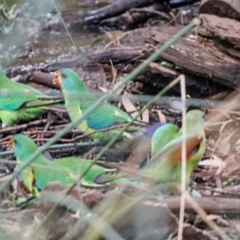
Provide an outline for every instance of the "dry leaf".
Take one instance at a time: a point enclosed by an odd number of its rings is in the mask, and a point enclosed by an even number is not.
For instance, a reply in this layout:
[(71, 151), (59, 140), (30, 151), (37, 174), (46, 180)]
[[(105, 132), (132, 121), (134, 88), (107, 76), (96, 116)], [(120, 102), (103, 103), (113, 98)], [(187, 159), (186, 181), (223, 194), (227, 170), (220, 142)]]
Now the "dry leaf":
[(221, 125), (219, 133), (222, 134), (222, 133), (224, 129), (228, 123), (232, 123), (233, 122), (231, 118), (230, 120), (228, 120), (222, 123), (222, 125)]
[(160, 122), (162, 123), (166, 123), (166, 118), (164, 114), (163, 114), (161, 110), (155, 109), (153, 110), (158, 114)]
[(218, 168), (215, 174), (216, 175), (225, 174), (223, 175), (228, 176), (232, 175), (237, 172), (240, 171), (240, 155), (236, 154), (233, 154), (229, 156), (224, 160), (215, 155), (214, 154), (213, 159), (209, 159), (201, 161), (198, 165), (201, 166), (207, 166), (215, 168)]
[(99, 86), (99, 88), (102, 92), (107, 93), (108, 91), (108, 89), (104, 87)]
[(240, 233), (240, 220), (238, 219), (232, 219), (228, 221), (231, 223), (229, 224), (232, 224)]
[[(125, 85), (124, 85), (120, 87), (115, 93), (116, 96), (120, 95), (125, 87)], [(114, 86), (116, 87), (116, 85), (119, 85), (120, 85), (123, 80), (124, 80), (124, 76), (123, 76), (119, 77), (119, 78), (117, 82), (118, 83)]]
[[(130, 95), (126, 92), (124, 92), (124, 96), (122, 98), (122, 103), (124, 107), (127, 112), (134, 112), (130, 114), (132, 115), (130, 116), (135, 117), (138, 113), (137, 109), (134, 105), (130, 100), (128, 97)], [(136, 118), (139, 120), (140, 120), (140, 117)]]
[(116, 81), (117, 75), (117, 71), (113, 64), (111, 58), (110, 60), (112, 73), (113, 79), (112, 78), (112, 83), (115, 83)]
[(240, 155), (238, 154), (232, 154), (226, 158), (225, 161), (226, 166), (224, 170), (224, 174), (227, 176), (230, 176), (237, 173), (238, 172), (240, 172)]
[(214, 220), (222, 218), (220, 215), (210, 214), (208, 215), (207, 215), (206, 219), (210, 220)]
[(217, 146), (218, 152), (224, 155), (225, 155), (229, 154), (231, 147), (230, 139), (231, 139), (235, 131), (234, 130), (231, 134), (222, 140), (220, 140)]
[(207, 159), (200, 162), (199, 163), (198, 165), (201, 166), (205, 166), (205, 167), (207, 166), (211, 168), (218, 168), (217, 172), (218, 171), (220, 170), (218, 169), (224, 169), (226, 166), (225, 160), (224, 162), (222, 159), (215, 155), (214, 154), (212, 159)]
[(149, 123), (149, 110), (147, 109), (143, 112), (142, 117), (142, 121), (143, 121), (147, 123)]

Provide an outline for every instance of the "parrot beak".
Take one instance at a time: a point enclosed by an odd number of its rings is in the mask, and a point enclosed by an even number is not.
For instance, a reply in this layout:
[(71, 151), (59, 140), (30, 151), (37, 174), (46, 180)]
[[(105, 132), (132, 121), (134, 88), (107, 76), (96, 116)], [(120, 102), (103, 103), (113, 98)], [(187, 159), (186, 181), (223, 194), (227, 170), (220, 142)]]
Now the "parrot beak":
[(60, 86), (61, 86), (61, 72), (62, 71), (58, 70), (55, 72), (51, 73), (54, 77), (53, 82), (55, 85)]
[(8, 147), (11, 149), (13, 149), (14, 145), (14, 141), (13, 138), (11, 138), (8, 144)]

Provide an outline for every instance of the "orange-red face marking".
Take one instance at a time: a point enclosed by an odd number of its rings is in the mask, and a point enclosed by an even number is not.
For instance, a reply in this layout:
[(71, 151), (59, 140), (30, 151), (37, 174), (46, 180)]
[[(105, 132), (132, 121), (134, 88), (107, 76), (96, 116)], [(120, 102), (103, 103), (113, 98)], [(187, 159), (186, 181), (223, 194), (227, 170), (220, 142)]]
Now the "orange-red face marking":
[(14, 146), (14, 139), (12, 137), (8, 143), (8, 146), (11, 150)]
[(61, 75), (60, 77), (61, 73), (61, 70), (60, 69), (56, 71), (54, 75), (53, 83), (58, 86), (62, 85), (60, 83), (60, 79)]

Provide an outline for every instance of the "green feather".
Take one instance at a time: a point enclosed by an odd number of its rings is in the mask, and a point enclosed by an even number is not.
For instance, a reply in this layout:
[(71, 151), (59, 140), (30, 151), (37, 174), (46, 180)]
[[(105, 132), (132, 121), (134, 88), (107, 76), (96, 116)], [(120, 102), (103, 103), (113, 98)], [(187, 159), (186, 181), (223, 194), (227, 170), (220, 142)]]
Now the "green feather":
[[(92, 164), (91, 160), (82, 159), (77, 157), (69, 157), (57, 159), (53, 161), (48, 160), (41, 154), (37, 157), (36, 157), (33, 163), (35, 164), (42, 165), (44, 168), (40, 166), (36, 166), (32, 164), (28, 167), (22, 171), (20, 175), (27, 189), (32, 193), (35, 186), (40, 189), (43, 189), (47, 184), (58, 180), (62, 185), (71, 184), (76, 180), (78, 176), (84, 173)], [(22, 163), (26, 160), (37, 150), (37, 146), (31, 139), (26, 136), (21, 134), (17, 134), (12, 137), (13, 146), (13, 150), (17, 160), (18, 165)], [(92, 184), (96, 178), (108, 172), (105, 168), (99, 165), (94, 164), (91, 168), (86, 174), (80, 182)], [(105, 177), (104, 183), (112, 180), (112, 179)], [(113, 172), (116, 170), (112, 170)]]
[[(43, 114), (47, 111), (47, 106), (52, 106), (61, 101), (54, 101), (49, 97), (36, 89), (21, 83), (11, 81), (4, 73), (3, 70), (0, 70), (0, 83), (1, 81), (0, 89), (1, 93), (0, 96), (0, 117), (3, 126), (11, 126), (16, 122), (20, 120), (28, 121), (33, 119)], [(7, 95), (3, 93), (6, 91)]]
[[(181, 183), (181, 150), (183, 139), (182, 130), (177, 131), (177, 127), (174, 127), (174, 125), (164, 125), (159, 128), (154, 134), (152, 140), (152, 155), (154, 160), (150, 162), (149, 166), (147, 168), (146, 173), (151, 177), (157, 181), (164, 182), (171, 182), (171, 181)], [(187, 185), (189, 185), (190, 180), (190, 176), (192, 172), (197, 167), (198, 163), (202, 158), (205, 151), (206, 145), (206, 139), (204, 130), (203, 126), (204, 122), (204, 113), (200, 110), (193, 109), (187, 112), (186, 122), (187, 132), (186, 138), (187, 144), (187, 154), (186, 173)]]
[[(100, 106), (91, 113), (89, 115), (83, 122), (78, 125), (78, 129), (88, 134), (91, 134), (91, 138), (106, 142), (110, 140), (121, 131), (116, 129), (112, 130), (107, 129), (116, 125), (130, 122), (132, 119), (129, 115), (120, 109), (107, 103), (102, 103), (102, 105)], [(70, 69), (61, 69), (57, 82), (60, 84), (65, 100), (66, 107), (68, 111), (70, 117), (72, 121), (74, 121), (84, 114), (97, 100), (95, 97), (90, 95), (87, 100), (80, 100), (76, 98), (77, 94), (84, 94), (89, 93), (89, 91), (78, 74)], [(98, 130), (106, 130), (108, 131), (101, 132)]]
[(157, 152), (167, 145), (167, 144), (173, 140), (179, 135), (179, 131), (180, 131), (179, 127), (173, 124), (169, 123), (159, 127), (154, 133), (152, 137), (151, 152), (152, 156), (153, 155), (157, 154)]
[[(140, 178), (142, 182), (149, 182), (149, 178), (153, 179), (154, 184), (158, 182), (174, 182), (181, 183), (181, 152), (183, 137), (180, 129), (177, 134), (177, 127), (169, 125), (169, 126), (155, 132), (156, 136), (153, 136), (153, 140), (155, 145), (152, 149), (153, 158), (150, 165), (140, 170)], [(31, 172), (33, 174), (37, 187), (41, 189), (50, 182), (59, 181), (63, 184), (69, 184), (74, 182), (79, 175), (86, 171), (92, 163), (92, 161), (75, 157), (70, 157), (58, 159), (52, 162), (47, 160), (42, 154), (34, 160), (34, 162), (57, 170), (46, 171), (46, 169), (42, 169), (31, 165), (23, 172), (21, 174), (24, 183), (29, 190), (32, 192), (35, 186), (33, 182), (31, 184)], [(187, 113), (187, 118), (186, 122), (187, 126), (187, 133), (186, 137), (187, 149), (186, 184), (189, 185), (191, 173), (196, 167), (203, 155), (206, 147), (206, 139), (203, 126), (203, 112), (199, 110), (192, 110)], [(82, 183), (96, 183), (101, 184), (109, 181), (112, 182), (128, 184), (134, 184), (135, 182), (121, 176), (124, 176), (120, 174), (115, 176), (106, 174), (106, 170), (104, 167), (94, 164), (91, 169), (82, 179)], [(36, 151), (37, 147), (33, 141), (24, 135), (18, 134), (13, 137), (14, 145), (13, 149), (19, 164), (24, 161)], [(167, 129), (170, 130), (171, 136), (167, 137)], [(165, 137), (163, 142), (161, 143), (161, 136)], [(159, 141), (159, 149), (156, 147)], [(174, 139), (171, 138), (175, 135)]]
[[(70, 169), (76, 173), (77, 174), (78, 172), (81, 176), (81, 174), (86, 172), (85, 176), (84, 177), (85, 180), (91, 183), (95, 182), (95, 179), (100, 175), (105, 174), (106, 170), (105, 168), (100, 166), (101, 165), (93, 164), (94, 163), (90, 160), (84, 159), (77, 157), (66, 157), (64, 158), (60, 158), (55, 160), (54, 163), (64, 166)], [(88, 170), (91, 165), (91, 167), (89, 171), (86, 170)]]

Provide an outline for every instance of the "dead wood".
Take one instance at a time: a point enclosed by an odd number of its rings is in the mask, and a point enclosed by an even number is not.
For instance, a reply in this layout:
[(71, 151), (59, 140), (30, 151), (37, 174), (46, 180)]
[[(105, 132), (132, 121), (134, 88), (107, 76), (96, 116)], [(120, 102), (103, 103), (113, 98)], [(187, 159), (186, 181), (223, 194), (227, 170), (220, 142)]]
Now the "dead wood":
[[(235, 87), (240, 85), (240, 76), (239, 67), (240, 61), (229, 56), (220, 51), (212, 40), (203, 41), (195, 35), (190, 34), (186, 37), (179, 40), (177, 44), (169, 48), (161, 57), (165, 60), (173, 63), (184, 71), (204, 77), (210, 80), (210, 79), (222, 84), (226, 85), (230, 87)], [(162, 29), (161, 33), (156, 29), (152, 29), (151, 34), (150, 41), (154, 41), (160, 45), (163, 45), (166, 41), (170, 39), (171, 34), (166, 29)]]
[[(206, 36), (212, 39), (204, 39), (192, 33), (180, 40), (166, 52), (163, 54), (159, 60), (151, 64), (135, 81), (143, 83), (142, 88), (138, 89), (139, 91), (155, 93), (161, 89), (180, 73), (184, 73), (187, 79), (186, 84), (188, 94), (195, 97), (201, 96), (203, 97), (216, 94), (226, 89), (226, 87), (234, 88), (240, 85), (239, 59), (240, 53), (236, 47), (240, 46), (238, 35), (239, 25), (238, 21), (229, 18), (231, 16), (230, 11), (225, 14), (228, 18), (221, 18), (213, 15), (209, 15), (210, 6), (222, 8), (222, 4), (227, 4), (238, 12), (238, 6), (235, 0), (230, 2), (233, 3), (229, 5), (229, 1), (210, 1), (203, 1), (200, 9), (201, 15), (201, 23), (196, 29), (196, 33), (202, 36)], [(77, 68), (82, 67), (85, 71), (92, 72), (94, 68), (98, 73), (104, 69), (106, 73), (111, 71), (111, 63), (119, 71), (128, 73), (148, 57), (157, 48), (161, 46), (175, 34), (181, 27), (166, 27), (151, 27), (139, 29), (130, 32), (120, 39), (119, 43), (119, 47), (113, 47), (103, 48), (97, 51), (90, 50), (87, 56), (74, 58), (63, 61), (55, 61), (49, 64), (44, 64), (32, 66), (28, 68), (19, 66), (15, 68), (9, 68), (6, 73), (10, 76), (22, 75), (18, 78), (23, 81), (29, 79), (32, 75), (34, 80), (40, 82), (45, 80), (38, 74), (32, 72), (37, 71), (54, 71), (60, 68), (65, 67)], [(169, 63), (168, 68), (162, 69), (161, 60)], [(177, 87), (174, 93), (179, 94)], [(46, 81), (47, 84), (52, 85), (50, 81)], [(202, 14), (207, 12), (208, 14)]]
[[(161, 56), (162, 60), (172, 63), (184, 72), (188, 74), (195, 74), (209, 80), (214, 80), (214, 81), (230, 87), (235, 87), (240, 85), (240, 78), (239, 65), (240, 61), (225, 54), (218, 48), (213, 40), (207, 40), (203, 41), (198, 37), (192, 34), (191, 34), (181, 39), (173, 46)], [(130, 39), (135, 39), (136, 35), (140, 37), (138, 41), (139, 47), (135, 47), (132, 51), (125, 47), (114, 48), (103, 50), (91, 55), (90, 59), (97, 62), (104, 63), (108, 62), (110, 58), (112, 62), (117, 63), (131, 60), (132, 61), (138, 59), (145, 59), (158, 47), (162, 45), (174, 35), (180, 29), (175, 27), (164, 27), (160, 28), (156, 27), (145, 29), (139, 29), (129, 33), (124, 39), (131, 47), (135, 43), (130, 41)]]
[[(136, 204), (119, 219), (114, 226), (124, 239), (165, 239), (171, 234), (175, 236), (178, 224), (178, 220), (171, 212), (178, 214), (180, 205), (180, 197), (167, 197), (162, 202), (151, 199), (145, 199)], [(0, 229), (2, 229), (0, 236), (9, 236), (4, 239), (13, 239), (17, 236), (24, 238), (31, 235), (34, 228), (38, 226), (52, 207), (56, 198), (60, 199), (59, 191), (61, 192), (66, 189), (59, 185), (54, 184), (54, 189), (48, 187), (43, 194), (40, 205), (36, 208), (23, 210), (2, 210), (0, 213)], [(86, 205), (91, 208), (97, 204), (103, 199), (103, 195), (95, 191), (84, 194), (82, 198), (78, 196), (78, 192), (76, 191), (71, 194), (73, 198), (70, 205), (68, 201), (62, 203), (53, 214), (44, 226), (44, 230), (41, 230), (36, 239), (58, 239), (63, 236), (77, 224), (81, 223), (81, 219), (74, 218), (64, 206), (68, 206), (71, 210), (78, 206), (77, 201), (83, 200)], [(195, 198), (200, 207), (204, 209), (209, 214), (235, 214), (239, 215), (240, 211), (240, 199), (202, 197), (204, 198)], [(196, 239), (213, 239), (209, 233), (200, 230), (188, 224), (184, 225), (184, 239), (193, 239), (189, 237), (197, 233), (199, 235)], [(125, 206), (123, 203), (132, 199), (119, 194), (118, 200), (121, 204), (117, 206)], [(116, 201), (110, 201), (110, 205), (108, 205), (108, 214), (111, 214), (111, 211), (116, 211)], [(86, 224), (85, 227), (77, 230), (74, 234), (76, 237), (82, 235), (87, 226)], [(189, 203), (186, 201), (186, 208), (185, 212), (190, 213), (194, 212)], [(109, 193), (104, 197), (114, 197), (115, 193)], [(107, 212), (102, 208), (103, 214)], [(52, 198), (53, 203), (50, 202)]]
[(119, 0), (113, 2), (106, 6), (97, 10), (88, 12), (84, 17), (84, 24), (99, 24), (105, 27), (109, 28), (127, 29), (131, 29), (138, 24), (145, 21), (153, 16), (160, 16), (164, 19), (170, 20), (170, 17), (163, 12), (170, 12), (172, 8), (175, 8), (183, 6), (192, 4), (201, 0), (184, 0), (180, 1), (170, 0), (137, 0), (139, 1), (133, 0)]
[[(239, 61), (230, 57), (227, 54), (221, 53), (211, 40), (203, 42), (196, 36), (191, 34), (180, 40), (166, 52), (162, 55), (158, 62), (153, 63), (150, 66), (143, 74), (139, 76), (136, 80), (144, 84), (142, 89), (138, 89), (145, 92), (150, 86), (156, 91), (161, 89), (180, 73), (185, 73), (187, 80), (186, 86), (191, 96), (207, 96), (215, 94), (226, 88), (221, 87), (220, 83), (234, 88), (240, 84), (238, 81), (239, 75), (238, 69)], [(114, 47), (100, 50), (93, 52), (83, 59), (78, 58), (60, 62), (56, 62), (39, 66), (30, 67), (25, 75), (26, 68), (19, 67), (7, 70), (13, 74), (21, 74), (22, 81), (29, 77), (29, 73), (39, 70), (46, 71), (54, 71), (62, 67), (77, 67), (81, 66), (88, 71), (89, 67), (93, 67), (97, 68), (102, 67), (108, 71), (112, 61), (116, 69), (122, 70), (122, 64), (129, 66), (125, 68), (126, 73), (130, 72), (134, 67), (149, 56), (158, 47), (162, 45), (174, 35), (181, 28), (177, 27), (150, 27), (147, 29), (139, 29), (131, 32), (121, 40), (122, 47)], [(161, 61), (165, 61), (174, 64), (168, 68), (164, 67), (159, 63)], [(33, 80), (38, 82), (42, 80), (34, 72)], [(197, 74), (199, 78), (192, 77)], [(211, 83), (212, 79), (216, 82)], [(24, 69), (24, 73), (20, 70)], [(214, 86), (211, 89), (211, 84)]]
[(201, 7), (200, 5), (199, 12), (201, 14), (203, 13), (215, 15), (221, 17), (233, 19), (240, 20), (240, 2), (237, 0), (202, 0)]
[[(231, 44), (229, 47), (229, 45), (226, 47), (230, 48), (232, 47), (237, 52), (236, 48), (240, 48), (240, 36), (239, 38), (240, 29), (239, 31), (240, 26), (240, 22), (233, 19), (226, 18), (222, 18), (217, 16), (205, 14), (201, 14), (199, 19), (203, 22), (196, 28), (196, 32), (200, 35), (207, 37), (212, 38), (215, 40), (222, 40), (221, 43), (223, 45), (227, 43)], [(223, 23), (224, 21), (224, 25), (223, 27)]]
[[(194, 200), (198, 203), (201, 208), (205, 210), (208, 214), (240, 214), (240, 200), (236, 198), (237, 199), (231, 198), (211, 197), (202, 197), (200, 198), (194, 198)], [(164, 200), (167, 205), (172, 212), (177, 213), (179, 212), (180, 204), (180, 197), (169, 197)], [(194, 211), (191, 206), (188, 202), (186, 202), (185, 211), (188, 212), (194, 212)]]
[[(107, 6), (95, 11), (88, 12), (86, 15), (84, 20), (87, 22), (94, 22), (96, 23), (103, 19), (112, 17), (120, 14), (132, 8), (148, 6), (158, 1), (154, 0), (129, 0), (118, 0), (116, 1), (115, 1), (111, 4), (107, 5)], [(162, 3), (166, 1), (165, 0), (161, 0)]]
[[(240, 44), (240, 39), (239, 34), (240, 22), (237, 21), (232, 19), (226, 18), (222, 18), (212, 15), (202, 14), (200, 17), (201, 21), (202, 19), (202, 24), (201, 24), (196, 28), (196, 32), (200, 35), (205, 37), (209, 37), (213, 39), (215, 41), (215, 45), (219, 50), (236, 59), (240, 59), (240, 50), (239, 52)], [(224, 20), (224, 27), (222, 27), (222, 23)]]
[[(136, 204), (114, 224), (114, 227), (124, 239), (166, 239), (169, 235), (173, 236), (177, 234), (178, 219), (171, 213), (166, 205), (170, 205), (171, 198), (161, 203), (151, 200), (145, 200)], [(40, 206), (35, 209), (8, 211), (1, 211), (0, 229), (2, 229), (0, 236), (8, 236), (4, 239), (14, 239), (17, 235), (19, 239), (23, 239), (32, 235), (35, 228), (40, 225), (46, 215), (54, 204), (49, 202), (54, 193), (56, 198), (56, 192), (49, 194), (49, 191), (47, 196), (45, 196), (48, 202), (47, 202), (42, 198)], [(49, 219), (36, 234), (34, 239), (59, 239), (67, 233), (73, 237), (82, 236), (85, 230), (83, 229), (88, 229), (86, 224), (81, 223), (82, 219), (78, 219), (72, 216), (65, 207), (59, 206), (54, 212)], [(194, 227), (187, 223), (184, 227), (183, 239), (189, 239), (197, 233), (200, 235), (195, 239), (213, 239), (210, 234)], [(102, 199), (93, 195), (91, 198), (87, 197), (84, 201), (87, 206), (94, 206)], [(71, 230), (76, 226), (81, 226), (84, 228), (75, 229), (75, 233)], [(114, 202), (111, 202), (107, 209), (111, 209)], [(129, 200), (125, 197), (121, 197), (123, 201)]]
[(117, 64), (118, 63), (127, 63), (135, 61), (139, 59), (144, 59), (148, 56), (149, 56), (149, 52), (148, 55), (146, 50), (146, 49), (141, 46), (139, 47), (126, 47), (112, 48), (105, 50), (97, 52), (88, 56), (88, 60), (89, 58), (92, 62), (105, 63), (109, 63), (109, 60)]
[(154, 4), (148, 7), (142, 8), (132, 8), (120, 15), (105, 19), (102, 20), (100, 24), (105, 27), (110, 29), (114, 28), (123, 29), (123, 30), (128, 29), (133, 29), (140, 24), (147, 21), (147, 20), (157, 16), (161, 18), (163, 20), (171, 21), (172, 18), (170, 17), (168, 13), (171, 10), (165, 5), (161, 4), (157, 3), (159, 4)]
[(45, 85), (51, 88), (58, 89), (59, 89), (59, 85), (58, 87), (57, 85), (53, 83), (53, 76), (51, 74), (45, 73), (39, 71), (35, 71), (32, 73), (32, 77), (34, 80), (34, 82), (44, 85)]

